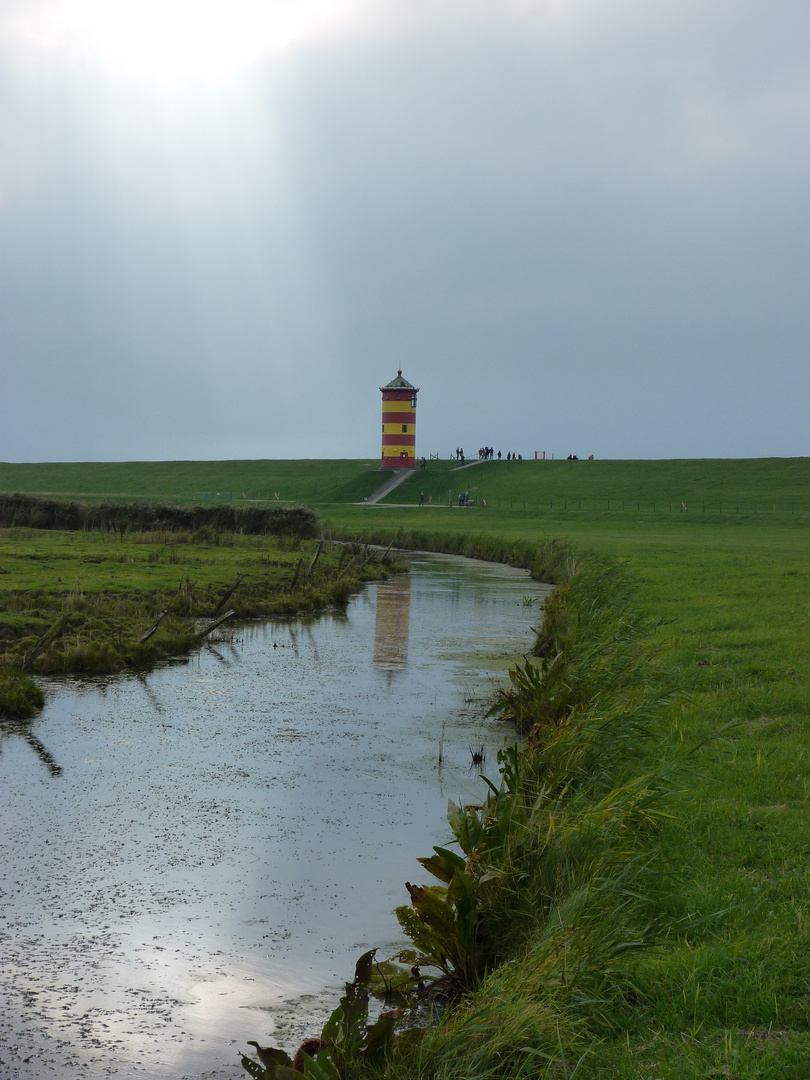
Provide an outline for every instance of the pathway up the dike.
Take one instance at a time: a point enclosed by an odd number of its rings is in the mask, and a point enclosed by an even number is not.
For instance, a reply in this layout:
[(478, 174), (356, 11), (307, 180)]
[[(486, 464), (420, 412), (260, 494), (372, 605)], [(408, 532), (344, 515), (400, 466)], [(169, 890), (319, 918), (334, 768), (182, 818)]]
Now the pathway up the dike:
[(398, 470), (386, 478), (384, 482), (369, 496), (365, 499), (362, 505), (373, 505), (399, 486), (416, 473), (416, 468)]

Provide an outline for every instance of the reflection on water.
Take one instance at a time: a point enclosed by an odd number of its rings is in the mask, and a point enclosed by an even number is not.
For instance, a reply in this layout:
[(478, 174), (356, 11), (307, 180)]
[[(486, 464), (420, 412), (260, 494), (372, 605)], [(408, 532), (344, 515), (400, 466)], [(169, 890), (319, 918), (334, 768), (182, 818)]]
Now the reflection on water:
[(250, 1038), (293, 1046), (320, 1028), (362, 951), (375, 946), (388, 956), (402, 943), (392, 909), (407, 900), (403, 882), (418, 872), (413, 860), (450, 839), (445, 820), (447, 799), (474, 801), (481, 781), (469, 771), (471, 746), (485, 745), (492, 763), (504, 731), (481, 717), (493, 676), (527, 644), (538, 612), (521, 601), (539, 591), (522, 572), (446, 558), (415, 556), (412, 577), (369, 588), (351, 602), (346, 614), (242, 626), (186, 663), (123, 679), (49, 682), (46, 709), (35, 723), (0, 730), (3, 883), (0, 1054), (4, 1079), (73, 1078), (79, 1075), (166, 1080), (187, 1076), (220, 1080), (241, 1077), (237, 1054)]
[(401, 576), (381, 584), (377, 588), (376, 612), (373, 663), (381, 667), (403, 667), (407, 664), (411, 590), (411, 576)]

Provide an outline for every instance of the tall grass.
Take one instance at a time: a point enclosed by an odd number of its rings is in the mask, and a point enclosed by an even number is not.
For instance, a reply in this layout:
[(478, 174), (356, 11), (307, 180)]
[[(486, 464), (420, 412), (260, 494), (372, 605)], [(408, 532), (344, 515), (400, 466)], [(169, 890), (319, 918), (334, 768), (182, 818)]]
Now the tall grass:
[[(413, 550), (427, 550), (512, 565), (528, 569), (533, 579), (549, 583), (560, 582), (569, 578), (575, 569), (576, 561), (572, 545), (564, 539), (548, 537), (531, 540), (511, 539), (488, 533), (473, 535), (465, 533), (443, 532), (429, 528), (416, 529), (399, 524), (391, 528), (377, 527), (373, 518), (361, 534), (367, 543), (386, 544), (393, 543), (398, 549)], [(334, 537), (354, 535), (354, 529), (346, 530), (335, 524), (329, 529)]]
[(643, 713), (642, 703), (649, 697), (654, 684), (656, 648), (652, 641), (655, 624), (640, 613), (627, 572), (621, 573), (609, 560), (592, 557), (577, 564), (568, 563), (570, 573), (545, 602), (543, 619), (533, 652), (539, 661), (528, 660), (510, 671), (511, 686), (499, 692), (500, 700), (492, 714), (511, 720), (522, 734), (529, 734), (533, 744), (541, 744), (550, 732), (599, 700), (627, 708), (628, 720), (633, 710)]
[(316, 519), (312, 510), (302, 506), (276, 506), (262, 507), (240, 504), (180, 506), (151, 502), (126, 503), (82, 502), (41, 498), (20, 494), (0, 496), (0, 527), (118, 532), (169, 531), (197, 532), (204, 529), (240, 533), (308, 537), (317, 535)]

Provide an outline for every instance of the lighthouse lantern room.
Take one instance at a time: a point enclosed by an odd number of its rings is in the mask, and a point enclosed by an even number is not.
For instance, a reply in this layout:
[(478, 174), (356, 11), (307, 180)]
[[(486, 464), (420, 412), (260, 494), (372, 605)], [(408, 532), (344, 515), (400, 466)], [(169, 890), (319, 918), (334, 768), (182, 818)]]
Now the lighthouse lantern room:
[(399, 370), (395, 379), (385, 386), (380, 388), (382, 395), (382, 450), (381, 467), (385, 469), (412, 468), (416, 467), (415, 448), (415, 431), (417, 395), (419, 390), (402, 377), (402, 371)]

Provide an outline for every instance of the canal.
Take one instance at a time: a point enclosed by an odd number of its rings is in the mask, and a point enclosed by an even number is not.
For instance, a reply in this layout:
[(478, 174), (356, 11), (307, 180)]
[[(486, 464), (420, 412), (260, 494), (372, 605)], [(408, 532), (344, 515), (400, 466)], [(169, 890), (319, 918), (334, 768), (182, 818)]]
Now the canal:
[(472, 764), (471, 749), (485, 748), (484, 774), (497, 775), (496, 753), (510, 733), (483, 715), (510, 662), (530, 648), (546, 590), (517, 569), (445, 556), (416, 554), (409, 575), (368, 587), (340, 614), (240, 625), (186, 661), (137, 675), (99, 680), (48, 680), (46, 709), (32, 725), (0, 727), (2, 906), (0, 1072), (10, 1080), (89, 1077), (230, 1080), (244, 1076), (237, 1056), (249, 1038), (294, 1049), (304, 1037), (318, 1033), (363, 950), (377, 946), (383, 958), (404, 945), (392, 908), (408, 902), (403, 882), (427, 877), (414, 860), (452, 839), (445, 819), (447, 800), (480, 801), (484, 785)]

